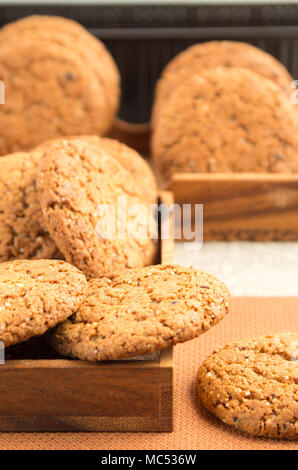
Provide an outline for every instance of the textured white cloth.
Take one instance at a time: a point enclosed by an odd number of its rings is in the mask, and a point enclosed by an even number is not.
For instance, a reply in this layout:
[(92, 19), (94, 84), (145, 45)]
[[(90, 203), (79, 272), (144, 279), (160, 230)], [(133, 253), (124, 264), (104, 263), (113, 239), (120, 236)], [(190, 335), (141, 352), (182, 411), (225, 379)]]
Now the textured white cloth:
[(225, 282), (234, 296), (298, 296), (298, 242), (205, 242), (201, 249), (189, 251), (183, 242), (175, 242), (175, 263), (189, 266), (191, 265), (208, 272)]

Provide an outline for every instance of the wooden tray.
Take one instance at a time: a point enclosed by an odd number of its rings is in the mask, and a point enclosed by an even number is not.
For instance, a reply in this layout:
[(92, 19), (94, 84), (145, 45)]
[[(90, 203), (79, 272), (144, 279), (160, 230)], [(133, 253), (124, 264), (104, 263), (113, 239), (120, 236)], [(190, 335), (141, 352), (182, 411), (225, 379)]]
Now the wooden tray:
[[(177, 204), (193, 204), (200, 203), (204, 205), (204, 240), (284, 240), (293, 241), (298, 240), (298, 219), (297, 215), (298, 203), (298, 174), (284, 174), (270, 173), (266, 174), (254, 173), (247, 174), (243, 173), (224, 174), (208, 173), (180, 173), (173, 176), (170, 183), (164, 184), (159, 180), (160, 185), (173, 193)], [(112, 136), (135, 148), (150, 160), (150, 124), (133, 124), (117, 119), (111, 132)], [(194, 206), (191, 210), (194, 214)]]
[[(172, 347), (161, 352), (155, 360), (135, 360), (111, 361), (97, 364), (76, 360), (54, 359), (30, 360), (8, 360), (4, 365), (0, 365), (0, 431), (126, 431), (159, 431), (168, 432), (172, 431), (173, 395), (173, 372)], [(161, 241), (161, 262), (166, 263), (173, 263), (173, 239)], [(167, 204), (172, 204), (172, 197), (170, 193), (161, 193), (161, 201)]]
[(175, 174), (168, 187), (175, 194), (175, 202), (179, 204), (192, 204), (192, 213), (194, 213), (194, 203), (203, 203), (204, 222), (203, 229), (205, 240), (298, 240), (298, 174), (250, 174), (241, 173), (237, 174)]

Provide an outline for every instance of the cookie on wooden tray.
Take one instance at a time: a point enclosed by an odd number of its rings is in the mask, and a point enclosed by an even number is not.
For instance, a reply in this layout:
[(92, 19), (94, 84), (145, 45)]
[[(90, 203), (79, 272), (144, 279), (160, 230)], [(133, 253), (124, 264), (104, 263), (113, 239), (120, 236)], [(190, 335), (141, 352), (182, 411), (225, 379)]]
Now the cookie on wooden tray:
[(199, 396), (206, 408), (225, 423), (251, 435), (282, 439), (298, 439), (298, 370), (297, 366), (298, 350), (298, 333), (283, 333), (274, 335), (241, 340), (231, 344), (215, 352), (207, 358), (199, 369), (197, 378)]
[(21, 19), (6, 25), (0, 30), (0, 40), (5, 42), (19, 40), (30, 39), (38, 41), (41, 39), (53, 43), (64, 46), (77, 53), (85, 62), (86, 67), (96, 74), (102, 86), (102, 92), (106, 101), (106, 106), (105, 113), (112, 121), (117, 111), (120, 97), (120, 77), (118, 69), (111, 55), (101, 41), (91, 34), (82, 26), (78, 23), (70, 19), (56, 16), (51, 16), (33, 15)]
[(168, 346), (195, 338), (220, 321), (227, 312), (230, 294), (226, 286), (211, 275), (189, 268), (173, 265), (158, 265), (139, 269), (128, 270), (118, 275), (89, 281), (85, 299), (76, 315), (57, 327), (51, 339), (52, 346), (61, 354), (86, 360), (95, 361), (118, 359), (153, 353)]
[(16, 153), (0, 158), (0, 165), (0, 262), (16, 259), (29, 259), (52, 258), (60, 257), (58, 250), (54, 241), (43, 223), (42, 213), (36, 192), (35, 183), (39, 159), (36, 155), (25, 153)]
[(153, 121), (155, 124), (160, 109), (167, 101), (175, 89), (175, 88), (195, 74), (199, 75), (206, 70), (220, 66), (225, 67), (237, 67), (251, 70), (273, 81), (289, 96), (292, 91), (291, 84), (294, 80), (283, 65), (271, 55), (247, 43), (228, 41), (212, 41), (194, 45), (183, 51), (171, 60), (164, 70), (160, 79), (157, 84), (153, 112)]
[(44, 148), (37, 180), (37, 187), (45, 224), (61, 252), (69, 262), (81, 269), (89, 278), (109, 275), (127, 268), (140, 267), (154, 263), (158, 245), (154, 239), (156, 232), (156, 222), (152, 216), (148, 202), (142, 196), (134, 179), (124, 167), (101, 147), (91, 146), (82, 139), (62, 140), (61, 145), (55, 147), (55, 152), (50, 148)]
[(165, 179), (169, 179), (176, 172), (298, 172), (298, 125), (297, 114), (285, 93), (273, 82), (247, 69), (235, 68), (217, 68), (205, 72), (200, 76), (195, 76), (178, 87), (161, 110), (158, 123), (153, 134), (152, 147), (156, 165)]
[(26, 340), (34, 336), (41, 335), (76, 312), (83, 298), (83, 293), (86, 286), (86, 280), (84, 275), (74, 267), (62, 261), (54, 260), (18, 260), (0, 264), (0, 339), (6, 347)]
[[(0, 49), (0, 78), (5, 84), (5, 103), (0, 108), (0, 123), (2, 131), (2, 137), (0, 143), (0, 155), (21, 150), (28, 150), (46, 140), (60, 136), (78, 134), (102, 134), (108, 130), (115, 116), (119, 98), (119, 77), (115, 66), (110, 66), (103, 60), (109, 52), (105, 51), (99, 58), (89, 48), (88, 43), (79, 41), (79, 46), (74, 47), (72, 38), (68, 39), (63, 32), (40, 33), (38, 28), (23, 34), (3, 34)], [(108, 80), (109, 75), (114, 75), (114, 80)], [(118, 83), (118, 92), (115, 88), (113, 82)], [(100, 44), (99, 48), (104, 50), (104, 46)], [(91, 36), (92, 42), (97, 40)]]
[(45, 148), (59, 146), (62, 140), (75, 140), (80, 139), (90, 146), (100, 147), (108, 152), (113, 157), (120, 162), (125, 169), (133, 176), (139, 188), (141, 195), (147, 200), (152, 203), (156, 203), (157, 199), (157, 185), (155, 177), (149, 165), (137, 151), (118, 141), (113, 139), (96, 136), (74, 136), (47, 141), (40, 145), (34, 150), (41, 151)]

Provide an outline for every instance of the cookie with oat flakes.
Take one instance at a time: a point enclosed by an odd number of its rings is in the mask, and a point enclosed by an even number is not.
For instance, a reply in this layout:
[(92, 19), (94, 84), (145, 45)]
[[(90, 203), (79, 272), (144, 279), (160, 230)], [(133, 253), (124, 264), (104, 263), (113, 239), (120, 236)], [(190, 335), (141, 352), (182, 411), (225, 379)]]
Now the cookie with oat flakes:
[(50, 146), (53, 148), (60, 145), (61, 140), (75, 140), (79, 139), (90, 145), (88, 146), (100, 147), (121, 163), (121, 164), (133, 177), (139, 188), (140, 194), (149, 202), (156, 203), (157, 199), (157, 185), (155, 177), (149, 165), (138, 152), (117, 140), (93, 135), (94, 136), (72, 136), (65, 138), (60, 138), (47, 141), (36, 148), (35, 151), (41, 151), (45, 148)]
[[(84, 62), (86, 69), (95, 74), (101, 86), (101, 92), (105, 101), (104, 113), (108, 122), (112, 122), (117, 112), (120, 98), (120, 77), (118, 69), (111, 55), (106, 48), (104, 44), (78, 23), (70, 19), (57, 16), (44, 15), (33, 15), (15, 21), (4, 26), (0, 31), (0, 40), (5, 43), (26, 40), (30, 39), (36, 42), (41, 40), (45, 40), (49, 43), (66, 47), (71, 51), (79, 55)], [(102, 119), (99, 114), (98, 119)]]
[(46, 140), (60, 136), (78, 134), (103, 134), (110, 126), (114, 117), (110, 114), (110, 106), (105, 99), (106, 93), (101, 84), (95, 71), (86, 66), (86, 61), (75, 51), (60, 44), (56, 44), (43, 39), (33, 39), (25, 37), (21, 40), (2, 42), (0, 49), (0, 78), (5, 84), (5, 102), (0, 109), (0, 124), (1, 128), (0, 155), (23, 150), (28, 150)]
[(237, 341), (215, 352), (206, 359), (199, 369), (197, 378), (199, 396), (206, 408), (223, 422), (252, 436), (260, 436), (281, 439), (298, 439), (298, 370), (297, 366), (298, 348), (298, 333), (292, 332), (265, 336)]
[(43, 223), (42, 213), (36, 192), (35, 183), (39, 160), (37, 155), (23, 152), (13, 154), (0, 158), (0, 232), (1, 236), (0, 243), (0, 262), (18, 259), (28, 259), (59, 258), (61, 257), (54, 241)]
[(56, 260), (19, 260), (0, 264), (0, 339), (6, 347), (25, 341), (31, 337), (40, 335), (66, 319), (77, 311), (82, 300), (86, 283), (85, 277), (79, 270), (65, 262)]
[(152, 122), (156, 124), (159, 113), (159, 111), (167, 101), (175, 89), (186, 80), (195, 74), (199, 75), (206, 70), (219, 67), (231, 67), (244, 68), (252, 71), (271, 80), (285, 92), (289, 96), (292, 92), (291, 84), (294, 80), (286, 69), (279, 61), (269, 54), (247, 43), (231, 41), (210, 41), (191, 46), (174, 57), (165, 68), (160, 79), (157, 83), (155, 94)]
[(199, 76), (194, 76), (176, 89), (161, 110), (158, 123), (153, 132), (152, 146), (155, 163), (166, 181), (175, 173), (212, 172), (248, 172), (252, 173), (277, 172), (298, 172), (298, 123), (297, 114), (285, 93), (273, 82), (247, 69), (235, 68), (218, 68), (206, 71)]
[(85, 299), (77, 313), (55, 329), (51, 341), (52, 346), (61, 354), (91, 361), (97, 361), (127, 358), (145, 354), (150, 354), (174, 344), (180, 343), (195, 338), (220, 321), (228, 311), (230, 293), (224, 284), (208, 274), (176, 265), (157, 265), (139, 269), (133, 269), (106, 278), (89, 280)]
[(88, 278), (105, 276), (129, 268), (146, 266), (154, 263), (157, 250), (157, 244), (155, 238), (157, 234), (157, 224), (148, 202), (143, 197), (135, 180), (123, 166), (101, 147), (91, 146), (86, 141), (79, 139), (61, 140), (60, 145), (55, 145), (55, 152), (49, 147), (43, 149), (37, 182), (37, 191), (43, 214), (45, 224), (65, 259), (83, 271)]

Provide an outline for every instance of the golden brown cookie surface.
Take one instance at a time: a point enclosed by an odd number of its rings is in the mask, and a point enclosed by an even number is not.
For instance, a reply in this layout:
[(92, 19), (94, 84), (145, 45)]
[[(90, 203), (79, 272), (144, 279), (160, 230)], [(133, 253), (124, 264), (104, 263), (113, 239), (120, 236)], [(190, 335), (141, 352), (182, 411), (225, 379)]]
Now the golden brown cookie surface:
[(155, 177), (149, 165), (141, 156), (138, 152), (124, 144), (116, 140), (107, 138), (100, 138), (100, 145), (109, 153), (122, 164), (124, 168), (128, 170), (134, 178), (138, 186), (143, 197), (148, 201), (152, 203), (155, 203), (157, 199), (157, 185)]
[(158, 265), (140, 269), (129, 270), (110, 278), (94, 279), (89, 282), (86, 298), (77, 314), (56, 329), (52, 338), (52, 345), (62, 354), (88, 360), (97, 361), (132, 357), (143, 354), (149, 354), (177, 343), (186, 341), (199, 335), (221, 320), (227, 312), (230, 293), (225, 285), (210, 275), (188, 268), (172, 265)]
[(150, 230), (156, 228), (156, 223), (149, 216), (149, 203), (143, 199), (133, 178), (120, 164), (101, 148), (92, 146), (80, 139), (76, 140), (62, 141), (59, 149), (44, 151), (42, 156), (37, 184), (38, 194), (42, 209), (45, 223), (58, 247), (67, 260), (83, 271), (87, 277), (99, 277), (132, 267), (140, 267), (153, 263), (156, 251), (156, 243), (150, 239)]
[(176, 87), (195, 74), (199, 75), (207, 69), (220, 67), (236, 67), (248, 69), (265, 77), (272, 80), (274, 82), (289, 95), (292, 91), (291, 86), (293, 79), (282, 64), (269, 54), (247, 43), (228, 41), (212, 41), (200, 44), (196, 44), (183, 51), (174, 58), (165, 68), (157, 85), (153, 113), (153, 122), (156, 122), (158, 111), (169, 98)]
[[(116, 114), (119, 98), (119, 75), (113, 60), (102, 44), (79, 26), (72, 32), (72, 27), (64, 29), (62, 25), (69, 20), (47, 19), (51, 26), (43, 30), (41, 24), (37, 27), (23, 28), (23, 20), (4, 29), (0, 34), (1, 41), (0, 54), (0, 78), (5, 84), (5, 104), (0, 107), (0, 122), (2, 130), (0, 142), (0, 155), (20, 150), (28, 150), (46, 140), (60, 136), (78, 134), (102, 134), (108, 130)], [(90, 47), (90, 43), (94, 46), (94, 42), (98, 47)], [(54, 28), (57, 21), (57, 30)]]
[(271, 81), (246, 69), (234, 68), (218, 68), (207, 71), (200, 76), (195, 76), (177, 88), (161, 111), (158, 124), (154, 130), (152, 144), (155, 163), (166, 180), (174, 173), (185, 172), (295, 172), (298, 168), (297, 147), (298, 149), (297, 115), (288, 97)]
[[(118, 141), (113, 139), (96, 136), (92, 136), (73, 136), (67, 137), (67, 140), (75, 140), (80, 139), (90, 146), (94, 146), (95, 148), (100, 147), (121, 163), (121, 164), (133, 177), (139, 187), (140, 193), (145, 199), (152, 203), (155, 203), (157, 199), (157, 185), (154, 174), (148, 164), (137, 151)], [(61, 140), (66, 140), (61, 138), (45, 142), (39, 146), (36, 150), (39, 151), (51, 145), (52, 146), (60, 145)]]
[(24, 153), (17, 153), (0, 158), (0, 262), (16, 259), (30, 259), (53, 258), (59, 257), (58, 250), (55, 243), (42, 222), (42, 214), (36, 191), (35, 183), (39, 159), (36, 155)]
[(76, 312), (82, 300), (86, 282), (85, 276), (74, 267), (62, 261), (44, 260), (23, 261), (19, 260), (0, 264), (0, 339), (6, 347), (39, 335), (61, 322)]
[(76, 53), (84, 60), (86, 68), (95, 73), (101, 84), (102, 91), (106, 102), (106, 112), (112, 121), (117, 111), (120, 95), (120, 78), (118, 69), (113, 59), (102, 42), (92, 35), (82, 26), (78, 23), (70, 19), (56, 16), (51, 16), (33, 15), (5, 25), (0, 31), (0, 39), (5, 42), (18, 40), (29, 39), (37, 41), (41, 40), (46, 40), (51, 43), (61, 45)]
[(198, 385), (199, 395), (205, 407), (225, 423), (254, 436), (261, 436), (275, 438), (298, 439), (298, 368), (297, 364), (298, 348), (298, 333), (284, 333), (279, 335), (266, 336), (238, 341), (215, 352), (204, 361), (198, 372)]

